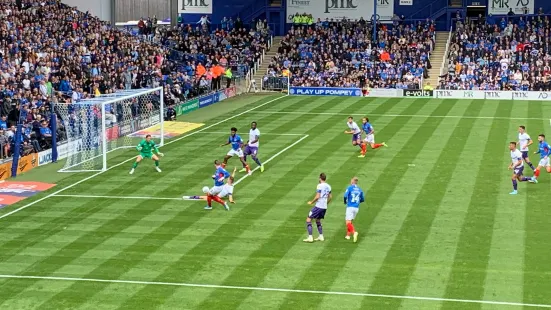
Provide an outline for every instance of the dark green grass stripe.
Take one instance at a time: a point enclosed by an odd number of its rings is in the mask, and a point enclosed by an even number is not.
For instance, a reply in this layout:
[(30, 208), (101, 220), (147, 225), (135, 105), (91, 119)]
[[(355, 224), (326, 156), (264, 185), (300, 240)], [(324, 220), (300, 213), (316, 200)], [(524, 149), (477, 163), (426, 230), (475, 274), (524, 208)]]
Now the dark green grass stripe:
[[(101, 202), (96, 201), (92, 201), (82, 206), (69, 210), (63, 217), (46, 219), (43, 224), (27, 234), (22, 235), (2, 245), (3, 251), (0, 252), (0, 259), (5, 259), (18, 253), (28, 247), (30, 247), (63, 230), (67, 225), (67, 219), (84, 219), (90, 215), (116, 203), (116, 201), (103, 199)], [(106, 196), (115, 195), (130, 195), (139, 191), (140, 188), (150, 185), (153, 177), (138, 177), (128, 178), (125, 183), (119, 184), (113, 189), (107, 192), (102, 192), (97, 194)], [(129, 173), (126, 166), (124, 170), (109, 171), (105, 177), (121, 180), (120, 175)], [(14, 215), (14, 219), (8, 219), (8, 223), (14, 224), (19, 223), (15, 220), (24, 221), (30, 219), (26, 216), (22, 219)], [(71, 205), (71, 200), (76, 198), (67, 198), (59, 200), (55, 203), (56, 205), (65, 204)], [(49, 210), (46, 208), (37, 208), (39, 213), (30, 213), (29, 215), (34, 217)], [(138, 169), (151, 169), (152, 162), (145, 162)], [(79, 187), (85, 188), (85, 192), (90, 193), (88, 186), (93, 186), (86, 181), (87, 185), (79, 185)], [(168, 176), (166, 174), (156, 174), (155, 177), (159, 176), (160, 178)], [(194, 144), (198, 146), (197, 151), (201, 150), (200, 144)], [(143, 173), (137, 170), (136, 174)], [(99, 182), (104, 178), (98, 178)], [(0, 231), (6, 231), (7, 227)], [(29, 238), (30, 235), (36, 238)], [(211, 143), (215, 143), (214, 139)]]
[[(500, 188), (502, 174), (505, 163), (494, 159), (502, 157), (503, 152), (507, 152), (507, 143), (510, 133), (504, 128), (509, 128), (510, 120), (502, 119), (494, 119), (481, 160), (482, 164), (477, 175), (474, 189), (459, 239), (452, 269), (446, 289), (445, 298), (453, 298), (477, 300), (483, 299), (486, 270), (488, 265), (497, 203), (496, 199), (499, 192), (510, 190), (512, 188)], [(494, 116), (507, 118), (511, 116), (513, 102), (500, 101)], [(457, 309), (457, 304), (452, 302), (444, 302), (441, 309)], [(465, 304), (462, 309), (480, 309), (481, 305), (473, 304)], [(518, 199), (518, 197), (511, 197), (511, 199)]]
[[(232, 222), (220, 226), (214, 233), (191, 250), (177, 262), (170, 266), (163, 274), (157, 278), (161, 281), (167, 281), (167, 279), (178, 281), (182, 279), (190, 279), (202, 269), (197, 266), (202, 266), (204, 258), (214, 257), (225, 248), (222, 246), (212, 246), (218, 243), (219, 237), (227, 235), (238, 236), (251, 227), (251, 225), (265, 214), (272, 209), (268, 206), (264, 207), (258, 203), (250, 203), (239, 213), (246, 214), (246, 217), (232, 218)], [(286, 174), (272, 181), (274, 183), (271, 188), (277, 187), (279, 192), (287, 192), (291, 190), (292, 186), (300, 181), (296, 174), (306, 176), (308, 173), (299, 174), (296, 172), (305, 171), (309, 171), (317, 166), (317, 163), (307, 158), (296, 165), (297, 168), (292, 170)], [(152, 294), (161, 299), (169, 297), (175, 290), (168, 291), (164, 288), (148, 288), (147, 291), (139, 292), (130, 300), (125, 303), (124, 309), (134, 309), (145, 301), (143, 297)], [(317, 135), (318, 137), (322, 136), (324, 132), (332, 127), (326, 124), (333, 124), (343, 118), (340, 116), (334, 116), (312, 128), (306, 134)], [(258, 193), (258, 197), (274, 197), (270, 200), (270, 204), (276, 205), (278, 200), (284, 197), (284, 195), (277, 197), (269, 194), (268, 190), (262, 193)], [(316, 105), (311, 109), (324, 109), (338, 104), (342, 100), (337, 98), (324, 104), (322, 107)], [(319, 116), (307, 115), (300, 119), (305, 122), (310, 119), (319, 118)], [(302, 147), (298, 146), (288, 151), (287, 156), (291, 156)], [(271, 164), (273, 167), (286, 158), (284, 157), (278, 157)], [(284, 123), (276, 131), (288, 130), (289, 123)], [(324, 149), (324, 145), (320, 145), (312, 150), (315, 154), (317, 150)], [(251, 177), (243, 182), (243, 186), (246, 186), (246, 182), (252, 182)], [(293, 182), (289, 182), (290, 176), (293, 176)], [(209, 309), (209, 307), (198, 307), (202, 309)], [(346, 107), (342, 109), (347, 109), (351, 107)], [(151, 289), (156, 290), (152, 293)]]
[[(296, 212), (292, 213), (288, 219), (280, 225), (268, 240), (244, 262), (234, 270), (224, 283), (228, 285), (236, 285), (259, 286), (268, 274), (286, 254), (291, 248), (297, 244), (297, 237), (296, 224), (304, 221), (305, 209), (297, 208)], [(317, 267), (313, 267), (305, 273), (305, 276), (297, 287), (304, 286), (312, 289), (312, 278), (316, 284), (323, 283), (338, 273), (331, 268), (326, 269)], [(331, 267), (333, 267), (333, 262), (338, 261), (341, 255), (347, 256), (345, 247), (340, 247), (337, 242), (329, 240), (324, 251), (313, 265), (320, 261), (324, 263), (325, 256), (330, 256)], [(357, 152), (346, 157), (343, 164), (336, 173), (331, 174), (331, 179), (336, 180), (350, 177), (350, 172), (358, 168)], [(245, 300), (251, 292), (236, 292), (238, 297), (224, 302), (223, 307), (229, 309), (238, 307), (241, 301)], [(397, 100), (393, 100), (385, 104), (379, 105), (372, 113), (382, 115), (401, 102)], [(390, 137), (393, 132), (393, 128), (404, 124), (404, 120), (400, 119), (392, 122), (383, 128), (380, 136)], [(410, 104), (403, 113), (414, 114), (422, 108), (427, 100), (421, 99)], [(206, 298), (199, 308), (208, 309), (214, 306), (213, 298)], [(246, 271), (252, 267), (262, 264), (262, 272), (251, 273)], [(289, 299), (281, 308), (293, 308), (293, 302)], [(329, 146), (338, 145), (341, 138), (336, 136)], [(317, 296), (308, 296), (313, 299), (312, 304), (317, 304)], [(346, 184), (332, 184), (335, 189)], [(211, 293), (213, 297), (221, 292), (216, 290)], [(297, 295), (289, 298), (300, 298)], [(337, 204), (339, 199), (335, 198)], [(372, 157), (368, 157), (366, 162)], [(365, 161), (362, 165), (366, 165)]]
[[(528, 303), (547, 304), (551, 304), (551, 257), (550, 253), (551, 245), (551, 228), (549, 219), (551, 214), (549, 195), (550, 187), (549, 175), (542, 169), (539, 180), (539, 184), (527, 187), (524, 246), (524, 279), (523, 302)], [(549, 126), (547, 121), (533, 121), (526, 125), (534, 143), (530, 150), (536, 151), (538, 147), (537, 135), (546, 132), (545, 127)], [(543, 115), (542, 101), (530, 101), (528, 107), (528, 115), (532, 117), (539, 117)], [(530, 154), (531, 160), (536, 167), (540, 158), (539, 154)], [(547, 129), (547, 140), (551, 142), (551, 135)], [(526, 165), (525, 171), (530, 171)]]
[[(420, 136), (427, 137), (431, 136), (443, 120), (443, 118), (427, 118), (425, 122), (418, 127), (416, 131), (398, 152), (400, 152), (387, 164), (380, 176), (393, 182), (385, 182), (375, 181), (368, 194), (369, 207), (363, 210), (370, 214), (362, 217), (362, 221), (355, 224), (358, 231), (367, 231), (376, 217), (392, 194), (409, 167), (402, 164), (403, 158), (400, 154), (405, 154), (412, 162), (423, 148), (427, 140), (418, 141)], [(354, 252), (366, 239), (360, 239), (359, 244), (352, 244), (345, 242), (341, 239), (330, 240), (324, 250), (312, 264), (310, 268), (303, 276), (295, 288), (300, 289), (308, 288), (310, 289), (329, 290), (344, 268)], [(404, 118), (397, 118), (382, 130), (398, 133), (405, 122), (409, 122), (413, 117)], [(454, 107), (453, 103), (438, 106), (430, 115), (445, 115)], [(300, 302), (295, 296), (289, 295), (282, 307), (289, 307)], [(323, 297), (312, 296), (314, 304), (321, 302)], [(414, 115), (417, 111), (408, 111), (407, 115)], [(310, 279), (317, 279), (313, 284)], [(411, 105), (415, 107), (418, 101)], [(429, 99), (419, 99), (427, 101)]]
[[(31, 207), (4, 219), (1, 220), (2, 222), (0, 229), (7, 229), (13, 222), (18, 222), (29, 216), (31, 216), (36, 213), (41, 212), (42, 208), (35, 208)], [(254, 107), (275, 99), (276, 96), (265, 98), (242, 107), (233, 111), (234, 115), (240, 113), (244, 112)], [(79, 181), (83, 178), (83, 174), (79, 173), (75, 173), (73, 177), (69, 177), (58, 183), (54, 191)], [(128, 152), (123, 152), (123, 153), (108, 159), (110, 166), (126, 160), (131, 156), (136, 154)], [(26, 200), (23, 202), (0, 210), (0, 215), (4, 212), (8, 212), (14, 208), (30, 202), (41, 197), (39, 194), (37, 196)], [(275, 106), (280, 102), (284, 102), (285, 98), (283, 98), (273, 102), (272, 104), (268, 104), (254, 111), (260, 111), (273, 108)], [(228, 118), (228, 115), (223, 115), (209, 120), (210, 123), (215, 123)], [(179, 143), (173, 143), (162, 148), (164, 153), (176, 147)], [(184, 141), (190, 141), (201, 136), (201, 134), (188, 137)], [(88, 182), (93, 182), (96, 180), (92, 179)], [(101, 177), (96, 178), (101, 180)]]
[[(410, 281), (425, 242), (430, 232), (434, 219), (438, 212), (443, 198), (448, 190), (448, 185), (456, 168), (456, 165), (459, 161), (476, 119), (470, 118), (460, 120), (441, 152), (436, 162), (425, 180), (424, 184), (412, 205), (404, 222), (385, 258), (371, 286), (370, 292), (384, 294), (405, 295)], [(478, 102), (472, 101), (466, 111), (465, 116), (478, 116), (483, 106)], [(399, 308), (402, 299), (388, 300), (387, 309)], [(365, 299), (361, 307), (368, 307), (372, 299)]]
[[(182, 225), (177, 216), (166, 222), (152, 232), (144, 236), (134, 244), (127, 248), (119, 254), (100, 265), (85, 276), (92, 278), (96, 277), (103, 278), (118, 279), (140, 263), (150, 254), (155, 252), (181, 232), (208, 214), (205, 210), (198, 209), (199, 215), (194, 216), (194, 221), (190, 221)], [(42, 306), (47, 307), (55, 308), (64, 305), (65, 307), (70, 300), (72, 307), (76, 307), (81, 303), (71, 299), (74, 291), (85, 291), (89, 297), (97, 293), (98, 286), (88, 283), (75, 283), (51, 298)], [(261, 124), (269, 125), (268, 124), (280, 122), (283, 116), (272, 117), (267, 116), (257, 121)], [(164, 240), (158, 240), (159, 233), (164, 233), (166, 237)], [(299, 104), (306, 104), (308, 99), (299, 100)], [(335, 99), (329, 101), (326, 105), (331, 105), (335, 104)], [(221, 236), (217, 233), (210, 238), (217, 239)], [(200, 244), (209, 244), (209, 237), (205, 242)], [(83, 302), (87, 299), (81, 296), (80, 301)], [(188, 217), (191, 210), (187, 209), (186, 214)], [(284, 126), (288, 126), (288, 122), (284, 122)], [(248, 227), (248, 225), (243, 225), (240, 227)], [(300, 122), (294, 126), (300, 126)], [(122, 266), (121, 261), (126, 262)], [(197, 270), (197, 264), (193, 268)], [(183, 214), (178, 215), (183, 217)], [(168, 270), (172, 271), (170, 267)]]
[[(121, 231), (131, 226), (152, 213), (164, 204), (158, 202), (153, 208), (149, 202), (145, 201), (137, 204), (136, 208), (128, 210), (120, 215), (111, 220), (106, 222), (95, 231), (83, 235), (73, 242), (64, 247), (50, 257), (36, 263), (31, 266), (26, 270), (25, 274), (49, 274), (61, 267), (69, 263), (74, 259), (92, 249), (97, 245), (102, 243), (114, 235), (111, 228)], [(75, 224), (86, 219), (90, 215), (100, 211), (105, 208), (116, 204), (116, 200), (102, 199), (94, 199), (85, 205), (70, 212), (70, 218), (74, 218), (77, 220), (70, 224)], [(137, 178), (126, 182), (106, 193), (103, 195), (116, 195), (123, 190), (128, 194), (134, 193), (138, 193), (142, 187), (150, 186), (151, 182), (151, 178)], [(54, 221), (53, 226), (39, 238), (31, 241), (26, 247), (37, 243), (62, 230), (67, 221), (67, 217)], [(196, 186), (205, 180), (201, 178), (190, 178), (186, 185), (191, 186)], [(197, 171), (194, 175), (210, 175), (213, 168), (209, 167)], [(158, 195), (166, 195), (168, 191), (172, 191), (171, 186), (167, 186), (164, 190), (160, 191)], [(177, 148), (177, 142), (168, 146), (165, 150), (167, 153), (172, 148)], [(25, 248), (20, 246), (19, 250), (11, 253), (6, 257), (11, 257)], [(162, 185), (163, 175), (159, 174), (160, 178), (155, 181)], [(117, 169), (112, 169), (121, 173), (127, 173), (126, 169)], [(10, 281), (6, 281), (2, 287), (9, 286)], [(125, 220), (128, 215), (132, 215), (132, 220)], [(176, 216), (184, 216), (184, 210)], [(13, 291), (11, 296), (21, 292)], [(33, 232), (38, 235), (39, 229)], [(179, 184), (173, 184), (173, 186), (179, 186)], [(88, 242), (93, 239), (96, 242)], [(27, 241), (23, 239), (19, 241)]]

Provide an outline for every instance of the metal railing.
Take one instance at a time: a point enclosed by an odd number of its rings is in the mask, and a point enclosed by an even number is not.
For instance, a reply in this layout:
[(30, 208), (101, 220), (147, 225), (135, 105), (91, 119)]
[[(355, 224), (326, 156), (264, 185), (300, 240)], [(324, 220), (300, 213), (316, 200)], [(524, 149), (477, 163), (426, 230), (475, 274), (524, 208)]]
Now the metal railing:
[(441, 69), (439, 74), (440, 76), (444, 74), (444, 72), (447, 72), (447, 67), (448, 67), (447, 63), (449, 62), (448, 55), (449, 57), (449, 48), (452, 35), (453, 31), (453, 26), (451, 26), (446, 44), (446, 47), (443, 58), (442, 63)]

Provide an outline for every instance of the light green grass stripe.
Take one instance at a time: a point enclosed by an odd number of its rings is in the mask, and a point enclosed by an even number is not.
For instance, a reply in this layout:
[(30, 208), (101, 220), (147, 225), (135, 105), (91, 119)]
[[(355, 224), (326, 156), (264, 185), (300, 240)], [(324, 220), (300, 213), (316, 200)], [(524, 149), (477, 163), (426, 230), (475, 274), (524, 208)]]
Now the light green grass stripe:
[[(551, 302), (551, 255), (548, 254), (551, 247), (551, 225), (549, 224), (551, 199), (551, 184), (550, 179), (551, 175), (542, 171), (539, 178), (540, 183), (533, 186), (527, 186), (525, 190), (527, 195), (525, 199), (526, 207), (525, 211), (524, 270), (524, 283), (523, 301), (528, 302), (537, 300), (548, 303)], [(531, 122), (525, 126), (531, 135), (532, 139), (536, 139), (536, 135), (542, 133), (546, 134), (548, 143), (551, 141), (551, 127), (549, 127), (549, 122)], [(551, 116), (551, 108), (548, 101), (546, 102), (528, 102), (529, 107), (528, 112), (530, 115), (543, 116)], [(540, 156), (532, 154), (530, 156), (533, 163), (537, 165)], [(530, 150), (535, 151), (538, 146), (533, 146)]]
[[(370, 229), (375, 234), (376, 238), (369, 238), (363, 242), (375, 243), (371, 251), (376, 258), (370, 268), (374, 274), (367, 279), (358, 279), (362, 285), (367, 281), (371, 282), (365, 286), (370, 292), (404, 294), (408, 287), (410, 278), (431, 224), (435, 211), (429, 208), (437, 208), (443, 195), (436, 186), (443, 185), (445, 189), (449, 173), (449, 167), (435, 170), (438, 161), (446, 158), (443, 152), (446, 147), (454, 148), (458, 144), (453, 144), (452, 136), (461, 132), (455, 127), (462, 121), (458, 119), (444, 119), (440, 121), (433, 119), (427, 119), (425, 124), (418, 129), (412, 144), (417, 144), (419, 149), (409, 152), (411, 156), (398, 159), (394, 166), (399, 167), (410, 165), (415, 165), (404, 171), (400, 180), (391, 192), (386, 194), (389, 196)], [(469, 102), (458, 102), (452, 105), (440, 105), (432, 115), (446, 115), (450, 113), (464, 113), (470, 107)], [(370, 307), (371, 303), (378, 301), (365, 297), (360, 308)], [(398, 307), (400, 302), (390, 301), (387, 306), (390, 310)], [(433, 196), (427, 196), (427, 185), (435, 191)], [(381, 232), (376, 227), (382, 223), (386, 223)], [(383, 238), (376, 235), (385, 234)], [(452, 158), (456, 158), (458, 154), (454, 154)], [(397, 263), (403, 264), (401, 268)]]
[[(86, 276), (117, 278), (128, 272), (145, 258), (148, 253), (141, 253), (129, 262), (123, 265), (120, 265), (117, 269), (116, 259), (109, 260), (98, 266), (93, 270), (89, 272)], [(90, 286), (84, 283), (79, 283), (72, 286), (68, 289), (60, 293), (50, 300), (48, 304), (44, 305), (46, 307), (50, 306), (55, 307), (59, 300), (67, 299), (70, 295), (70, 291), (83, 287)], [(141, 242), (145, 242), (155, 237), (149, 232), (145, 231), (141, 239), (138, 240), (133, 244), (131, 246), (134, 252), (141, 247)], [(169, 238), (164, 240), (160, 240), (154, 244), (154, 246), (148, 249), (149, 252), (153, 252), (160, 248), (165, 243), (171, 239), (169, 235)], [(172, 221), (168, 221), (159, 228), (168, 227), (173, 226)], [(92, 296), (98, 291), (90, 289), (88, 291), (88, 296)], [(129, 256), (124, 251), (118, 256)], [(72, 305), (75, 306), (85, 301), (83, 299), (78, 303)], [(172, 184), (169, 186), (174, 186), (177, 184)], [(182, 211), (183, 215), (185, 210)]]
[[(387, 140), (391, 148), (377, 150), (368, 152), (368, 157), (359, 161), (353, 157), (346, 162), (346, 166), (336, 170), (337, 174), (331, 174), (331, 178), (333, 187), (335, 199), (324, 223), (327, 241), (315, 247), (304, 245), (299, 239), (259, 285), (263, 286), (296, 287), (299, 282), (308, 272), (308, 268), (317, 262), (326, 260), (325, 256), (329, 253), (338, 254), (340, 245), (346, 246), (343, 236), (342, 222), (343, 210), (340, 204), (340, 197), (352, 174), (361, 174), (362, 186), (368, 186), (368, 180), (376, 179), (376, 176), (383, 171), (372, 170), (375, 165), (385, 167), (400, 151), (400, 147), (408, 140), (402, 135), (394, 136), (397, 128), (402, 128), (409, 119), (380, 119), (374, 116), (371, 120), (375, 127), (377, 139), (381, 141)], [(414, 113), (423, 108), (425, 103), (420, 100), (414, 103), (405, 104), (401, 101), (396, 101), (391, 105), (387, 103), (379, 106), (376, 112), (383, 113), (391, 109), (395, 112)], [(242, 304), (240, 308), (246, 309), (257, 303), (257, 298), (263, 295), (253, 291)], [(327, 280), (323, 277), (308, 274), (309, 279), (315, 278), (319, 282)], [(343, 150), (335, 153), (339, 154), (348, 153), (349, 145), (341, 145)], [(369, 171), (369, 179), (365, 178), (365, 171)], [(313, 256), (318, 258), (315, 260), (308, 259)], [(338, 257), (326, 258), (332, 261)], [(339, 258), (335, 263), (340, 263)], [(318, 256), (325, 253), (323, 257)], [(276, 301), (272, 300), (271, 305)]]
[[(500, 191), (497, 193), (496, 212), (487, 270), (506, 270), (522, 271), (524, 267), (524, 251), (525, 209), (529, 207), (529, 201), (520, 197), (511, 197), (506, 189), (512, 189), (511, 178), (512, 172), (505, 168), (511, 161), (510, 152), (504, 147), (503, 154), (496, 154), (496, 158), (503, 162), (499, 187)], [(487, 300), (502, 300), (523, 302), (523, 276), (522, 272), (514, 273), (502, 272), (504, 273), (488, 272), (485, 280), (483, 298)], [(542, 123), (535, 121), (530, 121), (525, 124), (519, 122), (515, 124), (511, 123), (501, 129), (508, 133), (508, 139), (502, 142), (505, 147), (509, 141), (517, 141), (519, 125), (524, 125), (539, 133), (540, 128), (533, 127), (530, 123)], [(530, 117), (527, 104), (513, 105), (511, 115), (517, 117)], [(522, 196), (528, 196), (527, 188), (533, 185), (528, 183), (519, 183), (519, 191)], [(525, 175), (533, 175), (529, 166), (525, 165)], [(492, 309), (487, 305), (482, 305), (481, 309)]]
[[(492, 124), (489, 136), (491, 137), (484, 146), (484, 154), (479, 160), (483, 162), (477, 175), (474, 189), (461, 231), (459, 241), (457, 246), (452, 269), (446, 290), (445, 298), (456, 298), (478, 300), (483, 299), (486, 274), (488, 266), (493, 229), (497, 205), (497, 194), (501, 192), (509, 192), (511, 188), (499, 188), (503, 174), (504, 163), (502, 162), (503, 152), (507, 152), (507, 141), (509, 136), (508, 127), (509, 122), (497, 118)], [(512, 102), (503, 101), (501, 105), (496, 110), (494, 116), (505, 117), (511, 117)], [(441, 309), (456, 309), (457, 305), (450, 302), (444, 302)], [(464, 309), (479, 309), (481, 305), (465, 305)], [(490, 176), (491, 182), (487, 181)]]
[[(103, 243), (93, 244), (92, 246), (85, 244), (79, 244), (80, 240), (86, 241), (86, 235), (80, 235), (79, 238), (64, 246), (62, 249), (73, 248), (78, 249), (73, 252), (66, 250), (62, 252), (65, 257), (72, 256), (72, 259), (67, 263), (79, 265), (77, 277), (82, 277), (87, 275), (99, 265), (111, 260), (114, 257), (118, 255), (124, 255), (127, 262), (132, 260), (132, 258), (137, 255), (126, 250), (133, 244), (120, 244), (119, 250), (113, 251), (107, 251), (103, 250)], [(31, 291), (46, 284), (47, 281), (38, 281), (31, 285), (20, 294), (24, 296), (29, 289)], [(146, 233), (160, 227), (161, 223), (157, 226), (149, 225), (148, 227), (144, 226), (141, 229), (141, 233)], [(58, 265), (56, 272), (63, 274), (69, 271), (74, 272), (75, 268), (71, 268), (67, 271), (63, 268), (67, 265)], [(40, 260), (55, 261), (55, 256), (61, 254), (55, 251), (50, 257)], [(53, 305), (46, 303), (51, 299), (47, 298), (41, 306), (45, 308), (52, 308)], [(89, 250), (85, 252), (80, 251), (81, 248), (89, 248)], [(130, 226), (125, 229), (132, 229), (133, 226)], [(95, 285), (85, 285), (92, 288)], [(97, 233), (101, 234), (101, 232), (96, 231), (92, 233)], [(154, 215), (156, 211), (154, 211), (150, 214)], [(104, 225), (97, 227), (100, 229)], [(53, 295), (50, 297), (59, 296), (57, 295)], [(137, 238), (135, 242), (140, 241)], [(115, 232), (111, 233), (116, 236)], [(136, 223), (140, 223), (138, 219)], [(13, 298), (17, 298), (17, 296), (13, 296)], [(74, 289), (73, 293), (70, 295), (74, 295)], [(73, 285), (66, 288), (72, 287)], [(62, 305), (57, 305), (58, 307)]]
[[(254, 286), (261, 282), (267, 273), (289, 250), (296, 241), (304, 236), (304, 216), (308, 211), (310, 207), (301, 208), (296, 206), (304, 205), (304, 202), (312, 198), (312, 185), (308, 186), (304, 185), (304, 187), (298, 186), (293, 187), (293, 191), (297, 193), (297, 197), (288, 195), (284, 198), (289, 199), (289, 201), (290, 208), (280, 227), (274, 232), (269, 240), (246, 261), (234, 271), (230, 277), (224, 282), (228, 283), (246, 283)], [(344, 135), (341, 131), (335, 135), (320, 135), (326, 137), (327, 143), (320, 145), (322, 152), (311, 152), (307, 161), (297, 164), (301, 171), (300, 176), (300, 180), (307, 180), (307, 175), (312, 175), (312, 181), (316, 179), (319, 172), (324, 171), (330, 175), (331, 180), (336, 181), (336, 176), (332, 171), (336, 168), (334, 164), (327, 162), (327, 156), (331, 153), (326, 153), (325, 150), (334, 150), (336, 147), (341, 148), (345, 145), (349, 145), (350, 136)], [(249, 266), (258, 264), (264, 262), (264, 267), (262, 271), (250, 275), (244, 279), (240, 276)], [(353, 148), (349, 146), (350, 151), (344, 153), (344, 159), (348, 159), (356, 157), (358, 153)], [(231, 308), (237, 307), (240, 304), (234, 300), (224, 303), (224, 307)], [(214, 307), (212, 300), (208, 299), (199, 307), (205, 308)], [(340, 116), (335, 116), (327, 124), (333, 124), (338, 127), (341, 126), (337, 120)], [(316, 128), (319, 132), (321, 129), (329, 131), (329, 126), (323, 127), (323, 125)], [(283, 232), (281, 227), (291, 225), (293, 229), (290, 228)], [(354, 108), (356, 108), (364, 104), (358, 101)], [(241, 298), (244, 298), (249, 294), (244, 291)], [(314, 169), (309, 167), (314, 165), (320, 168)]]
[[(444, 194), (419, 258), (405, 295), (412, 296), (443, 296), (445, 291), (454, 258), (456, 245), (459, 239), (459, 235), (467, 209), (468, 201), (465, 201), (465, 197), (471, 197), (475, 183), (472, 175), (476, 174), (482, 163), (476, 159), (482, 157), (484, 143), (489, 137), (489, 128), (486, 121), (480, 119), (470, 122), (463, 122), (458, 124), (457, 129), (462, 128), (462, 135), (469, 135), (462, 141), (457, 135), (453, 134), (454, 143), (464, 143), (463, 151), (459, 155), (459, 160), (456, 161), (457, 165), (438, 163), (438, 167), (450, 167), (454, 170)], [(424, 301), (403, 300), (400, 309), (414, 309), (426, 307), (437, 304)], [(498, 106), (488, 106), (480, 105), (481, 110), (468, 108), (465, 115), (474, 116), (484, 113), (489, 113), (488, 109), (494, 109)], [(466, 165), (458, 165), (464, 162)]]
[[(225, 233), (219, 231), (221, 227), (229, 228), (229, 226), (222, 223), (217, 230), (206, 236), (206, 239), (177, 260), (168, 265), (171, 268), (168, 268), (159, 275), (158, 275), (160, 279), (166, 279), (168, 276), (177, 278), (186, 277), (186, 276), (191, 277), (190, 273), (199, 271), (205, 260), (209, 260), (209, 258), (201, 259), (202, 255), (207, 255), (202, 253), (202, 247), (209, 246), (208, 252), (212, 249), (216, 249), (216, 251), (222, 249), (230, 243), (231, 239), (227, 240), (226, 239), (236, 234), (241, 230), (246, 229), (247, 224), (241, 221), (244, 220), (235, 216), (243, 212), (247, 206), (246, 204), (243, 209), (240, 208), (231, 212), (229, 218), (227, 213), (226, 215), (227, 221), (233, 220), (242, 222), (240, 227), (232, 227), (233, 232)], [(142, 298), (142, 294), (136, 294), (135, 298), (125, 305), (125, 307), (132, 307), (132, 304), (138, 304), (143, 303)], [(174, 270), (174, 268), (183, 269), (181, 268), (190, 269), (187, 271), (181, 270), (181, 272), (169, 272)], [(283, 155), (287, 156), (300, 148), (295, 149), (291, 149)], [(213, 247), (209, 245), (215, 240), (222, 243)], [(286, 125), (286, 121), (282, 120), (281, 123)], [(272, 175), (269, 177), (276, 179), (278, 179)], [(278, 160), (274, 160), (274, 164), (276, 164)], [(196, 257), (190, 255), (201, 255)], [(264, 175), (259, 175), (261, 179)], [(196, 259), (198, 263), (193, 263)], [(221, 235), (225, 238), (220, 239)], [(277, 173), (275, 170), (271, 173)], [(167, 292), (163, 292), (163, 294), (168, 294)], [(246, 181), (242, 184), (246, 185)], [(215, 256), (214, 253), (211, 258)]]

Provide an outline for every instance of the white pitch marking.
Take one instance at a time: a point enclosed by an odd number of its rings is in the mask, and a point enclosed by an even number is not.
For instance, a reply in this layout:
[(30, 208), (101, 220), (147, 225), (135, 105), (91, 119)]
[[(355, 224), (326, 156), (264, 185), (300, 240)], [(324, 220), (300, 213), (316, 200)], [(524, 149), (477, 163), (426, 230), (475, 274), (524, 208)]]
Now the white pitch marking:
[(114, 196), (94, 195), (90, 195), (68, 194), (55, 194), (57, 195), (53, 195), (53, 197), (63, 197), (84, 198), (92, 198), (113, 199), (127, 199), (148, 200), (183, 200), (180, 198), (158, 197), (150, 196)]
[[(2, 219), (27, 208), (38, 203), (56, 195), (62, 192), (75, 186), (98, 176), (102, 174), (107, 171), (122, 165), (136, 158), (134, 156), (120, 163), (114, 165), (103, 171), (98, 172), (92, 175), (82, 179), (63, 188), (62, 188), (55, 192), (46, 196), (36, 200), (16, 209), (7, 213), (0, 215), (0, 219)], [(207, 130), (211, 128), (248, 113), (262, 107), (267, 105), (280, 99), (289, 96), (285, 95), (268, 101), (264, 103), (220, 121), (185, 135), (171, 140), (164, 144), (167, 145), (176, 142), (188, 137)]]
[(88, 282), (93, 283), (119, 284), (142, 285), (170, 286), (177, 287), (186, 287), (216, 289), (239, 290), (272, 292), (295, 293), (309, 294), (330, 295), (379, 298), (409, 300), (414, 300), (440, 302), (447, 302), (494, 305), (524, 307), (547, 308), (551, 308), (551, 304), (534, 304), (515, 302), (511, 302), (484, 300), (475, 300), (433, 297), (413, 296), (367, 293), (329, 291), (309, 290), (277, 288), (257, 287), (222, 285), (169, 282), (144, 281), (130, 280), (115, 280), (88, 278), (58, 277), (50, 276), (34, 276), (12, 275), (0, 275), (0, 278), (9, 279), (47, 280), (54, 281)]
[[(368, 116), (391, 117), (403, 117), (426, 118), (433, 118), (474, 119), (504, 120), (548, 120), (543, 118), (514, 117), (504, 117), (482, 116), (476, 116), (442, 115), (438, 115), (400, 114), (375, 114), (367, 113)], [(351, 116), (349, 115), (358, 116), (364, 116), (367, 114), (347, 113), (318, 112), (310, 112), (288, 111), (257, 111), (253, 113), (264, 114), (289, 114), (312, 115), (334, 115)]]
[[(269, 158), (265, 161), (264, 160), (264, 164), (268, 163), (286, 151), (299, 143), (305, 139), (309, 137), (309, 135), (306, 135), (301, 138), (285, 148), (280, 151)], [(238, 184), (250, 175), (246, 174), (235, 182), (234, 185), (236, 185)], [(253, 172), (259, 169), (260, 167), (258, 166), (251, 171)]]
[[(305, 134), (293, 133), (268, 133), (262, 132), (261, 135), (281, 136), (302, 136)], [(207, 132), (205, 131), (200, 133), (207, 134), (231, 134), (228, 132)]]
[[(60, 197), (83, 198), (92, 198), (115, 199), (127, 199), (150, 200), (184, 200), (181, 198), (160, 197), (148, 196), (116, 196), (94, 195), (90, 195), (68, 194), (53, 194), (52, 197)], [(299, 143), (303, 140), (309, 137), (309, 135), (304, 135), (302, 138), (296, 141), (292, 144), (283, 149), (266, 160), (264, 163), (268, 163), (286, 151)], [(234, 183), (236, 185), (242, 181), (250, 175), (244, 175)], [(259, 169), (259, 167), (257, 167), (252, 170), (253, 172)], [(183, 199), (186, 200), (192, 200), (190, 199)]]

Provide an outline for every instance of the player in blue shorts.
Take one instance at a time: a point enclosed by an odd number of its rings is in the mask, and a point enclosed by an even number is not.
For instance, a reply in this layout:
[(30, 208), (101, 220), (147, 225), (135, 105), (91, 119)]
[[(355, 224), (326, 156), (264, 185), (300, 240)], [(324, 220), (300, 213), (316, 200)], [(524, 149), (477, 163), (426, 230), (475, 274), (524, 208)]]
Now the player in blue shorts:
[(364, 193), (358, 185), (357, 186), (358, 180), (357, 176), (351, 179), (351, 185), (347, 189), (344, 195), (344, 203), (347, 207), (346, 208), (345, 222), (347, 227), (347, 233), (345, 239), (350, 240), (350, 234), (354, 235), (353, 236), (353, 241), (357, 243), (358, 233), (353, 226), (352, 222), (358, 214), (360, 204), (365, 201)]

